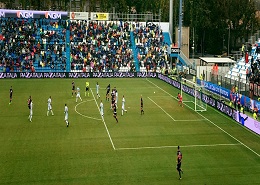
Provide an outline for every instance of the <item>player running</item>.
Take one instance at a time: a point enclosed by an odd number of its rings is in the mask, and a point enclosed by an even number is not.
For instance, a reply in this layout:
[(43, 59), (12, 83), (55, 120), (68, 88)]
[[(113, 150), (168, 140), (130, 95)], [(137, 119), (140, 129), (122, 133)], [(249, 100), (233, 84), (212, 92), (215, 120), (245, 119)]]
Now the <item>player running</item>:
[(66, 104), (65, 105), (64, 112), (65, 116), (65, 120), (67, 127), (69, 127), (68, 114), (68, 108)]
[(76, 92), (77, 92), (76, 99), (76, 103), (78, 101), (78, 97), (82, 102), (82, 99), (80, 95), (80, 88), (78, 86)]
[(114, 113), (113, 111), (113, 116), (116, 120), (118, 124), (117, 112), (117, 108), (115, 103), (113, 109)]
[(102, 101), (101, 99), (100, 106), (100, 113), (103, 118), (104, 115), (104, 106)]
[(144, 114), (143, 106), (143, 102), (142, 95), (141, 96), (141, 115)]
[(179, 101), (178, 100), (179, 104), (179, 105), (183, 107), (183, 99), (180, 93), (179, 92), (177, 98)]
[(9, 106), (12, 102), (13, 90), (11, 85), (9, 92), (10, 98)]
[(106, 89), (107, 90), (106, 95), (106, 100), (109, 101), (109, 98), (110, 94), (109, 96), (110, 90), (110, 85), (109, 83)]
[(123, 113), (128, 111), (125, 109), (125, 99), (123, 94), (122, 103), (122, 114), (121, 114), (123, 117)]
[(47, 114), (48, 117), (49, 113), (50, 112), (51, 112), (53, 117), (54, 114), (52, 110), (52, 101), (51, 96), (50, 96), (47, 102), (48, 107)]
[(100, 98), (99, 91), (99, 85), (97, 81), (96, 86), (97, 99)]
[(177, 158), (177, 167), (176, 168), (179, 174), (179, 180), (181, 180), (181, 173), (183, 173), (182, 168), (181, 170), (182, 156), (178, 155)]
[(87, 92), (89, 97), (89, 82), (87, 80), (86, 85), (85, 97), (87, 94)]
[(76, 82), (72, 81), (72, 98), (74, 94), (76, 95), (75, 87), (75, 83)]

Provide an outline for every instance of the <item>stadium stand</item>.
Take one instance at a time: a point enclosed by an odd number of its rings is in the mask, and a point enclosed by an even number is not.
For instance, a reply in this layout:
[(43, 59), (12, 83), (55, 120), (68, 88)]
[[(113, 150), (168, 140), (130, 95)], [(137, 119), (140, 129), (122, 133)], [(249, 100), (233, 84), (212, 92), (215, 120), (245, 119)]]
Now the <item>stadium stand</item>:
[(131, 47), (130, 36), (130, 28), (128, 22), (117, 24), (113, 22), (98, 22), (92, 21), (78, 20), (76, 21), (72, 21), (70, 25), (70, 34), (71, 66), (71, 71), (76, 72), (80, 71), (87, 72), (92, 72), (96, 71), (105, 72), (119, 71), (122, 72), (131, 71), (135, 71), (135, 67), (134, 63), (133, 54)]
[(30, 72), (39, 71), (64, 71), (66, 66), (66, 51), (65, 42), (66, 22), (65, 20), (32, 19), (8, 18), (1, 18), (0, 23), (1, 26), (0, 31), (0, 47), (1, 51), (0, 56), (1, 65), (2, 70), (8, 72), (12, 71), (16, 72), (21, 71), (26, 71)]
[(168, 47), (167, 43), (164, 42), (164, 36), (162, 30), (161, 30), (159, 25), (156, 25), (152, 23), (149, 23), (145, 25), (143, 25), (140, 23), (136, 23), (134, 31), (134, 34), (135, 42), (138, 54), (138, 59), (140, 67), (140, 71), (142, 72), (149, 71), (155, 71), (160, 72), (162, 67), (167, 67), (168, 61), (167, 53), (168, 51)]

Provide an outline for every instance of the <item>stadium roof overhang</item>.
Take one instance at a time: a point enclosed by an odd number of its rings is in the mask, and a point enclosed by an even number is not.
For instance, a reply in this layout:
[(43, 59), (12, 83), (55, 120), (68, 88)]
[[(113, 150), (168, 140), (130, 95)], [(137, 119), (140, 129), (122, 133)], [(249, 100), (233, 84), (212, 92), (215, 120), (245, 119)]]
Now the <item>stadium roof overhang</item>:
[(218, 64), (220, 66), (229, 65), (231, 65), (237, 62), (229, 58), (225, 58), (213, 57), (199, 57), (200, 61), (200, 65), (213, 65)]

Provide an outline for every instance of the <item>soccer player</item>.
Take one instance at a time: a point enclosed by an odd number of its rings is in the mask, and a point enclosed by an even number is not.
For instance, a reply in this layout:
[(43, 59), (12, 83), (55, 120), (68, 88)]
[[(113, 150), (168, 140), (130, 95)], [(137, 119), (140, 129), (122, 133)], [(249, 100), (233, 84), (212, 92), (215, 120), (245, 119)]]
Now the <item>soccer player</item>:
[(77, 89), (76, 101), (77, 103), (78, 97), (82, 102), (82, 99), (80, 95), (80, 88), (78, 86)]
[(110, 89), (110, 85), (109, 83), (107, 87), (106, 90), (107, 88), (106, 96), (106, 100), (109, 101), (109, 97)]
[(97, 99), (100, 98), (99, 91), (99, 85), (97, 81), (96, 86)]
[(122, 103), (122, 115), (123, 117), (123, 113), (128, 111), (125, 109), (125, 99), (123, 94)]
[(52, 102), (51, 95), (48, 99), (47, 104), (48, 104), (47, 117), (49, 114), (49, 112), (51, 112), (53, 117), (54, 114), (52, 110)]
[(10, 95), (10, 99), (9, 106), (12, 102), (12, 100), (13, 90), (11, 85), (9, 93)]
[(118, 124), (117, 112), (117, 109), (115, 103), (114, 105), (113, 109), (114, 108), (113, 116), (116, 120)]
[(118, 92), (115, 87), (115, 102), (117, 107), (118, 99)]
[(89, 82), (87, 80), (86, 84), (86, 88), (85, 97), (88, 92), (88, 97), (89, 95)]
[(144, 114), (143, 106), (143, 102), (142, 95), (141, 96), (141, 115)]
[(101, 99), (100, 106), (100, 113), (103, 118), (104, 115), (104, 108), (102, 100)]
[(32, 100), (30, 95), (29, 98), (27, 102), (28, 107), (30, 110), (30, 105)]
[(113, 109), (113, 108), (115, 104), (115, 99), (116, 101), (115, 96), (115, 92), (116, 91), (112, 90), (111, 95), (111, 108), (109, 109)]
[(30, 113), (28, 118), (30, 121), (31, 122), (32, 122), (33, 110), (33, 101), (31, 99), (30, 104), (29, 108), (30, 106), (29, 110), (30, 108)]
[(183, 173), (182, 169), (181, 168), (182, 159), (182, 155), (179, 154), (177, 157), (177, 167), (176, 168), (179, 174), (179, 180), (181, 180), (181, 173)]
[(76, 82), (72, 81), (72, 98), (74, 93), (76, 95), (75, 87), (75, 83)]
[(178, 100), (179, 104), (179, 105), (183, 107), (183, 99), (180, 93), (179, 92), (177, 98), (179, 101)]
[(177, 149), (177, 156), (180, 155), (182, 156), (182, 154), (180, 150), (180, 146), (178, 146)]
[(68, 108), (66, 103), (65, 105), (64, 112), (65, 116), (65, 120), (67, 127), (69, 127), (68, 114)]

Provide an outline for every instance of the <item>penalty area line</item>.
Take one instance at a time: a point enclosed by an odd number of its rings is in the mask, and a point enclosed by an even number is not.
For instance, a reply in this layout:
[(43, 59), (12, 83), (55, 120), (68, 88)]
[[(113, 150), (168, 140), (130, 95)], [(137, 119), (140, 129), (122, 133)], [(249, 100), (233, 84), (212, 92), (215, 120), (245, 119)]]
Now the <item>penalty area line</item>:
[[(136, 147), (130, 148), (132, 147), (126, 148), (117, 148), (114, 150), (135, 150), (150, 149), (156, 149), (171, 148), (175, 148), (179, 147), (174, 145), (172, 146), (152, 146), (148, 147), (150, 146), (146, 147)], [(184, 148), (199, 147), (210, 147), (225, 146), (232, 146), (241, 145), (241, 143), (233, 143), (228, 144), (216, 144), (200, 145), (183, 145), (180, 147)]]
[[(220, 130), (232, 138), (238, 142), (246, 148), (255, 154), (259, 157), (260, 157), (260, 154), (258, 153), (248, 146), (232, 135), (223, 129), (219, 126), (215, 124), (215, 123), (204, 116), (198, 112), (195, 112), (198, 114), (203, 118), (205, 119), (215, 126)], [(152, 82), (148, 79), (146, 79), (148, 82), (152, 84), (159, 89), (160, 89), (164, 92), (172, 97), (172, 98), (176, 99), (175, 97), (171, 95), (171, 94), (160, 87), (154, 83)]]
[(151, 101), (158, 107), (167, 115), (174, 121), (176, 121), (174, 118), (161, 107), (154, 101), (149, 97), (147, 98)]

